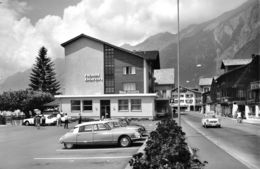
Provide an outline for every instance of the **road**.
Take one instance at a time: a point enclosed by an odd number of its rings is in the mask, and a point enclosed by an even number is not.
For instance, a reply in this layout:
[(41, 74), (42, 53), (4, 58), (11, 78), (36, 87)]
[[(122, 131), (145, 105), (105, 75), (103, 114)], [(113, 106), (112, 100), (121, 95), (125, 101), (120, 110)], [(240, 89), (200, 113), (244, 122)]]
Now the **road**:
[(121, 169), (125, 167), (132, 155), (136, 153), (139, 148), (142, 144), (142, 142), (134, 144), (130, 147), (126, 148), (122, 148), (115, 146), (86, 146), (80, 147), (70, 150), (63, 149), (63, 145), (59, 144), (58, 141), (59, 137), (64, 134), (67, 130), (60, 127), (50, 126), (44, 127), (39, 130), (32, 126), (5, 126), (0, 128), (0, 165), (0, 169), (13, 169), (17, 168), (22, 169), (69, 169), (73, 168), (82, 169), (87, 167), (89, 169), (105, 168), (110, 169)]
[(260, 145), (259, 147), (260, 139), (260, 126), (249, 124), (240, 124), (233, 120), (226, 118), (221, 119), (222, 124), (222, 128), (203, 128), (201, 124), (201, 119), (202, 115), (196, 112), (189, 112), (182, 115), (182, 125), (184, 132), (185, 132), (190, 146), (198, 148), (199, 150), (198, 154), (201, 160), (204, 160), (209, 162), (207, 169), (221, 169), (225, 168), (232, 169), (245, 169), (249, 168), (254, 169), (259, 169), (260, 163)]

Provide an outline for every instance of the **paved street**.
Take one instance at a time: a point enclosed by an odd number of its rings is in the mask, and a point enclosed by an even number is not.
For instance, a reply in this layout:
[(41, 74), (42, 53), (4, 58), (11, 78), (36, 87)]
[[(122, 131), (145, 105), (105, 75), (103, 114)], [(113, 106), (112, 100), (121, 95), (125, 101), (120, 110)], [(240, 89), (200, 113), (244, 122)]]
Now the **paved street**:
[(120, 169), (124, 168), (133, 154), (136, 153), (139, 148), (142, 144), (142, 142), (134, 144), (132, 147), (126, 148), (122, 148), (115, 146), (98, 146), (94, 147), (86, 146), (80, 147), (70, 150), (63, 149), (63, 145), (58, 143), (58, 138), (67, 131), (61, 127), (50, 126), (44, 127), (39, 130), (32, 126), (27, 127), (25, 126), (9, 126), (0, 126), (0, 148), (1, 152), (0, 155), (0, 169), (13, 169), (17, 168), (22, 169), (46, 169), (67, 169), (76, 168), (78, 169), (83, 168), (94, 169), (101, 168)]
[(238, 169), (236, 168), (242, 169), (246, 168), (259, 169), (260, 163), (259, 161), (260, 157), (260, 149), (259, 145), (260, 141), (260, 128), (258, 125), (246, 124), (245, 123), (239, 124), (235, 121), (231, 119), (226, 118), (222, 118), (222, 128), (203, 128), (201, 124), (201, 114), (194, 112), (189, 112), (182, 115), (182, 125), (183, 129), (186, 133), (188, 140), (190, 146), (195, 147), (200, 149), (198, 153), (201, 160), (205, 160), (209, 162), (207, 168), (221, 169), (224, 168), (233, 169), (231, 168)]

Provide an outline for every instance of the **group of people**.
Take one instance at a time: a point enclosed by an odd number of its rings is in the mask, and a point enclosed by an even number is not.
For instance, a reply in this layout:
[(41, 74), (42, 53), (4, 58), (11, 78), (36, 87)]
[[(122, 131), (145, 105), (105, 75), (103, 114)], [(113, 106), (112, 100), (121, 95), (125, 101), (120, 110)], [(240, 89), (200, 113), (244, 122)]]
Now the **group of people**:
[[(61, 121), (62, 123), (61, 116), (62, 118), (62, 113), (59, 112), (56, 117), (57, 117), (57, 124), (56, 122), (57, 127), (62, 126)], [(69, 121), (67, 113), (65, 113), (64, 116), (64, 129), (68, 129), (68, 125)]]

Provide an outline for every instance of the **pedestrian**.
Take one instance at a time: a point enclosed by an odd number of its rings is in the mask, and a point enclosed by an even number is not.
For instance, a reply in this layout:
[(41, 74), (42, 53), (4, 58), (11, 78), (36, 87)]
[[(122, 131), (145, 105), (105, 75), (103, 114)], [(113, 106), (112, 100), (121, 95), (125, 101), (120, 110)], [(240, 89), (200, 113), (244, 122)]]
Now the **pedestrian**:
[(61, 114), (59, 112), (56, 117), (57, 117), (57, 127), (61, 126)]
[(68, 117), (67, 113), (65, 113), (64, 118), (64, 129), (68, 129), (68, 125), (69, 121), (68, 122)]
[(39, 113), (37, 113), (37, 115), (35, 117), (35, 126), (38, 128), (36, 129), (40, 129), (40, 127), (41, 117)]
[(42, 123), (42, 125), (45, 126), (45, 123), (46, 119), (43, 113), (42, 115), (42, 119), (41, 117)]
[(78, 125), (79, 124), (81, 124), (82, 120), (81, 114), (79, 113)]

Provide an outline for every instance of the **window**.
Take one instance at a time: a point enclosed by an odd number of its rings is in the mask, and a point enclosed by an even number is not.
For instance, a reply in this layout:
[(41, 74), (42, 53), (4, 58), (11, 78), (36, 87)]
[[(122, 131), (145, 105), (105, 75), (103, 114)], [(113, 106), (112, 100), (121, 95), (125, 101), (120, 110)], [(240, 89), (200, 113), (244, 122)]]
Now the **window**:
[(136, 83), (124, 83), (123, 86), (123, 90), (126, 91), (135, 91), (136, 89)]
[(71, 100), (71, 111), (80, 111), (81, 110), (80, 105), (80, 100)]
[(128, 111), (129, 110), (128, 105), (128, 100), (118, 100), (118, 110), (121, 111)]
[(125, 66), (127, 67), (123, 67), (123, 74), (125, 75), (136, 74), (136, 70), (135, 67), (131, 66)]
[(141, 99), (131, 99), (131, 111), (141, 111)]
[(104, 90), (105, 94), (110, 94), (115, 93), (115, 85), (114, 65), (114, 49), (112, 47), (108, 46), (105, 45), (104, 48), (104, 80)]
[(108, 130), (108, 129), (105, 124), (101, 123), (99, 124), (94, 125), (94, 131), (97, 131)]
[(187, 104), (192, 104), (193, 102), (193, 100), (189, 100), (191, 99), (187, 100), (186, 101)]
[(83, 103), (83, 111), (92, 111), (92, 100), (84, 100)]
[(79, 131), (80, 132), (92, 132), (92, 125), (88, 125), (84, 126), (80, 126)]

